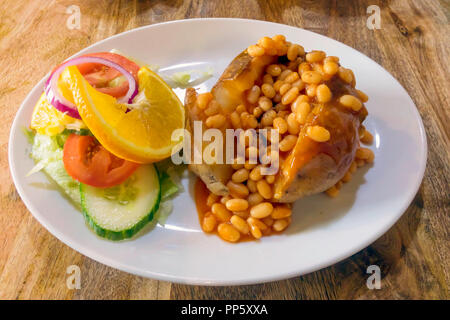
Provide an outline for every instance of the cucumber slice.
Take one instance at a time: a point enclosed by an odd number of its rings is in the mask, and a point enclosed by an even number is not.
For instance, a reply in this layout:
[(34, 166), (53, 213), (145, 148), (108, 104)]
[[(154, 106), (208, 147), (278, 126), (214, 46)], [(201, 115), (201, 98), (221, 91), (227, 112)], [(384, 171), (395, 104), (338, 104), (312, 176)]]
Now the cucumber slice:
[(121, 240), (132, 237), (148, 223), (152, 220), (155, 213), (157, 212), (161, 198), (161, 191), (157, 169), (152, 165), (141, 165), (130, 178), (121, 185), (115, 187), (103, 189), (90, 186), (80, 183), (81, 203), (83, 214), (88, 225), (100, 236), (112, 240)]

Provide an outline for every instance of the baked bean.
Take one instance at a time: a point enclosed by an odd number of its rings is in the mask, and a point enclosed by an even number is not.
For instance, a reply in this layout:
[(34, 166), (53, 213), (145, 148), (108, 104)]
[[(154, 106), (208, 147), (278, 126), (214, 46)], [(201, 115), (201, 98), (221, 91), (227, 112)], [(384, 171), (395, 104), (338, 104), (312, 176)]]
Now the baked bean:
[(273, 127), (279, 131), (279, 134), (284, 134), (286, 131), (287, 133), (287, 125), (286, 121), (282, 118), (280, 117), (278, 117), (273, 120)]
[(258, 148), (254, 146), (251, 146), (247, 148), (245, 152), (247, 160), (248, 158), (249, 160), (252, 156), (252, 159), (257, 159), (258, 153)]
[(338, 74), (339, 78), (343, 80), (345, 82), (351, 84), (353, 80), (352, 72), (349, 71), (351, 70), (341, 67), (339, 67)]
[(369, 98), (368, 97), (363, 91), (356, 89), (357, 94), (359, 99), (363, 102), (364, 102), (364, 103), (368, 101)]
[(241, 127), (240, 115), (235, 111), (230, 114), (230, 120), (232, 124), (233, 128), (235, 128), (236, 129)]
[(268, 227), (260, 220), (256, 218), (250, 216), (247, 220), (247, 222), (251, 227), (252, 225), (257, 227), (261, 230), (266, 230)]
[(265, 50), (257, 45), (251, 45), (247, 48), (247, 52), (250, 56), (254, 57), (258, 57), (261, 56), (265, 54)]
[(250, 230), (249, 231), (249, 227), (246, 221), (241, 217), (237, 215), (233, 215), (230, 220), (231, 223), (237, 230), (243, 234), (248, 234)]
[(273, 99), (272, 99), (274, 103), (278, 103), (281, 102), (282, 96), (280, 93), (277, 93)]
[(361, 159), (366, 161), (369, 162), (373, 162), (374, 158), (374, 154), (373, 151), (367, 148), (358, 148), (356, 151), (355, 155), (357, 159)]
[(206, 109), (204, 110), (204, 114), (207, 116), (211, 116), (216, 114), (220, 112), (220, 106), (216, 100), (212, 100), (208, 105)]
[(269, 74), (265, 74), (263, 77), (263, 82), (264, 84), (268, 84), (273, 85), (274, 81), (271, 75)]
[(331, 197), (336, 197), (339, 193), (339, 189), (334, 186), (333, 186), (327, 190), (326, 191), (327, 195), (329, 195)]
[(224, 196), (222, 196), (220, 200), (220, 204), (221, 202), (224, 206), (225, 205), (227, 201), (231, 199), (232, 198), (228, 195)]
[(322, 80), (322, 76), (319, 72), (315, 71), (306, 71), (302, 73), (301, 77), (302, 81), (303, 81), (308, 84), (317, 84), (321, 82)]
[(271, 65), (270, 65), (266, 68), (266, 72), (270, 75), (274, 77), (278, 76), (280, 75), (282, 71), (279, 65), (273, 64)]
[(259, 107), (254, 108), (253, 113), (253, 115), (257, 118), (259, 118), (262, 114), (264, 111), (261, 107), (257, 106)]
[(275, 118), (277, 114), (276, 114), (275, 110), (270, 110), (268, 111), (267, 111), (263, 114), (261, 120), (261, 124), (264, 126), (262, 127), (272, 126), (274, 118)]
[(286, 77), (292, 73), (292, 71), (288, 69), (285, 69), (285, 70), (280, 73), (282, 74), (280, 74), (278, 79), (281, 80), (285, 80)]
[(305, 124), (308, 115), (311, 110), (310, 104), (307, 102), (302, 102), (297, 106), (295, 116), (297, 121), (301, 124)]
[(249, 177), (252, 181), (258, 181), (262, 179), (261, 170), (261, 165), (258, 165), (250, 172)]
[(326, 84), (321, 84), (317, 86), (316, 93), (317, 98), (318, 102), (323, 103), (329, 102), (331, 100), (332, 96), (331, 90), (329, 88)]
[(231, 165), (234, 170), (238, 170), (244, 167), (244, 160), (241, 158), (235, 158), (233, 161), (233, 163)]
[(280, 232), (287, 228), (287, 227), (289, 224), (288, 220), (286, 219), (280, 219), (275, 221), (272, 227), (275, 231)]
[(362, 167), (366, 164), (364, 160), (360, 159), (355, 159), (356, 165), (357, 163), (358, 168)]
[(279, 146), (280, 151), (286, 152), (289, 151), (294, 148), (295, 145), (298, 137), (295, 135), (287, 135), (280, 141)]
[(314, 71), (318, 72), (323, 75), (324, 74), (323, 65), (320, 63), (313, 63), (312, 66)]
[(277, 34), (279, 35), (276, 35), (272, 38), (274, 41), (281, 42), (281, 43), (285, 42), (286, 39), (284, 35), (283, 35)]
[(340, 104), (355, 111), (359, 111), (362, 107), (362, 104), (360, 100), (352, 95), (342, 95), (339, 99)]
[(258, 101), (258, 105), (263, 111), (267, 111), (271, 109), (273, 105), (272, 101), (267, 97), (265, 96), (261, 96)]
[(325, 52), (321, 51), (313, 51), (306, 54), (306, 61), (311, 62), (319, 62), (323, 60), (326, 56)]
[(215, 203), (218, 201), (219, 198), (220, 197), (212, 193), (209, 193), (208, 197), (207, 198), (207, 206), (210, 207)]
[(328, 56), (324, 59), (323, 63), (324, 61), (324, 64), (328, 62), (332, 62), (339, 63), (339, 58), (335, 56)]
[[(223, 222), (228, 222), (232, 215), (230, 211), (228, 210), (224, 204), (220, 203), (214, 203), (211, 208), (211, 212), (214, 214), (217, 219)], [(230, 201), (229, 199), (227, 202)]]
[(245, 127), (247, 123), (248, 119), (250, 115), (247, 111), (245, 111), (240, 114), (240, 120), (243, 127)]
[(290, 113), (292, 114), (289, 114), (286, 120), (288, 126), (288, 130), (289, 134), (295, 135), (299, 133), (300, 129), (300, 125), (298, 121), (296, 120), (296, 116), (294, 113)]
[(281, 104), (277, 104), (281, 107), (278, 109), (280, 109), (277, 114), (277, 117), (279, 117), (285, 120), (286, 122), (285, 118), (292, 112), (289, 110), (288, 111), (289, 107), (288, 106)]
[(301, 76), (304, 72), (312, 70), (311, 69), (311, 65), (310, 64), (306, 62), (302, 62), (302, 64), (301, 62), (298, 68), (298, 72)]
[(269, 202), (263, 202), (259, 204), (254, 206), (250, 209), (250, 215), (254, 218), (261, 219), (271, 215), (271, 214), (273, 210), (273, 205)]
[(237, 242), (240, 238), (240, 232), (233, 226), (229, 224), (225, 223), (221, 223), (218, 227), (218, 233), (221, 238), (227, 241), (232, 242)]
[(204, 231), (209, 233), (210, 232), (214, 231), (215, 227), (216, 227), (217, 221), (214, 215), (209, 212), (208, 213), (207, 212), (203, 218), (202, 227), (202, 228)]
[(297, 72), (293, 72), (291, 73), (284, 79), (285, 83), (289, 83), (291, 84), (300, 79), (299, 74)]
[(352, 176), (352, 174), (350, 172), (346, 172), (342, 178), (341, 181), (345, 183), (349, 182), (351, 180)]
[(355, 161), (353, 161), (350, 166), (349, 168), (349, 172), (353, 174), (355, 171), (356, 173), (357, 167), (357, 165)]
[(249, 162), (247, 159), (244, 165), (244, 168), (250, 171), (251, 170), (256, 167), (257, 164), (255, 163), (256, 164), (252, 163), (249, 163)]
[(273, 196), (273, 194), (271, 186), (264, 180), (258, 180), (256, 186), (257, 184), (257, 189), (259, 193), (265, 199), (271, 199)]
[(271, 214), (271, 218), (276, 219), (282, 219), (291, 216), (292, 212), (292, 209), (289, 207), (285, 205), (276, 205), (273, 210)]
[(287, 56), (288, 60), (293, 61), (296, 59), (300, 51), (300, 46), (296, 44), (291, 44), (293, 45), (290, 45), (287, 52)]
[(339, 65), (335, 62), (331, 61), (328, 61), (324, 63), (323, 68), (324, 72), (329, 75), (333, 75), (337, 73), (339, 69)]
[[(250, 207), (254, 206), (260, 203), (264, 200), (262, 196), (258, 193), (255, 190), (255, 192), (250, 194), (247, 199), (248, 203)], [(256, 187), (256, 182), (255, 184), (255, 189)], [(252, 182), (254, 183), (253, 180)]]
[(243, 124), (245, 128), (249, 128), (254, 129), (258, 126), (258, 122), (255, 116), (253, 115), (249, 115), (248, 117), (247, 115), (245, 122)]
[(280, 87), (279, 92), (282, 96), (291, 89), (292, 85), (288, 83), (282, 83), (284, 84)]
[(291, 103), (298, 97), (299, 93), (299, 89), (297, 87), (293, 87), (282, 96), (282, 100), (281, 102), (286, 105), (290, 104)]
[(246, 219), (250, 216), (249, 214), (249, 210), (246, 210), (242, 211), (237, 211), (233, 212), (234, 214), (235, 215), (236, 215), (242, 218), (242, 219)]
[(330, 138), (330, 132), (325, 128), (321, 126), (316, 126), (318, 125), (314, 126), (311, 126), (307, 128), (307, 135), (313, 140), (319, 142), (325, 142), (329, 140)]
[(231, 181), (230, 180), (227, 184), (227, 186), (231, 195), (236, 198), (245, 198), (248, 196), (249, 192), (248, 188), (243, 184), (241, 183), (235, 183)]
[(296, 80), (296, 81), (292, 83), (292, 87), (297, 87), (299, 90), (300, 91), (304, 89), (305, 87), (305, 83), (300, 79)]
[(296, 99), (292, 104), (291, 107), (291, 111), (294, 113), (296, 113), (298, 109), (298, 107), (301, 103), (305, 102), (309, 102), (309, 97), (305, 95), (299, 95)]
[(198, 95), (197, 98), (197, 104), (200, 109), (205, 109), (210, 101), (213, 99), (213, 95), (209, 92), (205, 93), (203, 93)]
[(240, 114), (247, 111), (245, 106), (242, 104), (241, 104), (237, 106), (235, 111), (239, 114)]
[(207, 127), (212, 128), (218, 128), (222, 127), (225, 123), (226, 122), (226, 118), (224, 115), (220, 114), (216, 114), (207, 118), (205, 122)]
[(274, 90), (277, 92), (279, 92), (281, 88), (281, 87), (284, 83), (285, 82), (281, 80), (277, 80), (273, 85)]
[(270, 217), (266, 217), (260, 220), (266, 225), (266, 226), (271, 227), (273, 224), (275, 220), (269, 216)]
[(316, 94), (317, 84), (310, 84), (306, 86), (306, 92), (307, 96), (312, 97), (314, 97)]
[(364, 136), (360, 137), (361, 142), (363, 142), (365, 144), (371, 144), (373, 141), (373, 136), (369, 131), (365, 130), (363, 135)]
[(248, 93), (247, 97), (247, 101), (252, 104), (254, 104), (257, 102), (260, 95), (261, 91), (260, 87), (256, 85), (254, 85), (250, 90)]
[(249, 176), (249, 172), (244, 168), (241, 168), (233, 173), (232, 177), (232, 181), (236, 183), (240, 183), (245, 181), (247, 180)]
[(262, 233), (260, 229), (256, 226), (254, 225), (250, 225), (250, 231), (253, 237), (257, 239), (260, 239), (262, 237)]
[(275, 55), (276, 53), (276, 45), (274, 40), (268, 37), (264, 37), (258, 40), (258, 45), (265, 49), (267, 55)]
[(275, 182), (275, 175), (267, 175), (266, 174), (265, 179), (267, 182), (267, 183), (272, 184)]
[(247, 209), (248, 208), (248, 204), (247, 200), (243, 199), (229, 199), (226, 204), (226, 208), (231, 211), (243, 211)]
[(268, 98), (270, 99), (274, 97), (276, 93), (272, 85), (267, 83), (265, 83), (261, 86), (261, 90), (264, 95)]

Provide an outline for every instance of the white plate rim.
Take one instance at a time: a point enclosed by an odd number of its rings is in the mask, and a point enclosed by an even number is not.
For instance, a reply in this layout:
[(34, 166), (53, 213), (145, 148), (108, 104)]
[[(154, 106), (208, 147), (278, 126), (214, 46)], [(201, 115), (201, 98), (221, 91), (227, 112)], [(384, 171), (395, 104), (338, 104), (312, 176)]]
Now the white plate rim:
[(271, 282), (301, 276), (331, 266), (349, 257), (367, 247), (390, 229), (404, 213), (412, 202), (418, 191), (422, 182), (426, 167), (428, 150), (426, 134), (422, 119), (416, 105), (406, 90), (391, 74), (375, 61), (371, 59), (363, 53), (341, 42), (317, 33), (304, 29), (284, 24), (252, 19), (230, 18), (195, 18), (191, 19), (183, 19), (170, 21), (143, 26), (126, 31), (101, 40), (81, 50), (67, 59), (80, 55), (92, 47), (103, 43), (111, 39), (140, 30), (162, 25), (186, 23), (198, 21), (222, 21), (229, 20), (268, 24), (301, 30), (327, 41), (332, 41), (357, 52), (365, 59), (373, 63), (391, 78), (404, 92), (415, 107), (413, 111), (419, 124), (419, 133), (423, 148), (422, 156), (420, 160), (421, 166), (411, 192), (404, 199), (402, 207), (396, 214), (392, 214), (389, 222), (369, 239), (352, 247), (348, 247), (346, 251), (332, 260), (298, 271), (287, 272), (256, 279), (250, 278), (244, 281), (222, 280), (213, 280), (184, 277), (179, 277), (156, 272), (142, 270), (120, 262), (93, 251), (88, 247), (72, 242), (60, 231), (51, 227), (49, 222), (27, 198), (17, 175), (15, 165), (12, 156), (13, 140), (19, 129), (17, 115), (21, 112), (30, 99), (35, 88), (43, 83), (50, 73), (45, 75), (29, 92), (18, 109), (10, 129), (10, 134), (8, 142), (8, 158), (11, 175), (15, 186), (22, 200), (27, 208), (41, 225), (60, 241), (80, 253), (98, 262), (122, 271), (149, 278), (181, 284), (214, 286), (243, 285)]

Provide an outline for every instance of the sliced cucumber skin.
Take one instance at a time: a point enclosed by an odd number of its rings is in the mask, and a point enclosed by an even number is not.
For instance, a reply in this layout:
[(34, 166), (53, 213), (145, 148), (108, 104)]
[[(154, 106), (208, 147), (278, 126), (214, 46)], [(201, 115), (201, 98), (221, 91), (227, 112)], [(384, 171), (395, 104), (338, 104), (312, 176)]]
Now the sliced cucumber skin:
[[(86, 203), (86, 199), (84, 189), (84, 184), (80, 183), (81, 204), (82, 212), (86, 222), (93, 231), (100, 237), (115, 241), (118, 241), (130, 238), (139, 232), (148, 222), (152, 221), (154, 216), (159, 209), (161, 198), (161, 188), (159, 182), (159, 188), (156, 203), (148, 214), (137, 223), (133, 226), (127, 229), (119, 231), (115, 231), (104, 228), (98, 225), (91, 217), (88, 212)], [(158, 183), (160, 178), (160, 175), (155, 165), (154, 167), (158, 177)]]

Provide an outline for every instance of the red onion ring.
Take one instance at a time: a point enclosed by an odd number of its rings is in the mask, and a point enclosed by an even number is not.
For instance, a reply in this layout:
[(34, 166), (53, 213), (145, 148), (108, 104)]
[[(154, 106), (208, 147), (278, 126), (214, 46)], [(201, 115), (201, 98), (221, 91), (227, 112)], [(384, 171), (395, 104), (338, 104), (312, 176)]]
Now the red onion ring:
[(57, 86), (57, 82), (61, 74), (66, 67), (76, 65), (87, 63), (96, 63), (108, 66), (117, 70), (124, 75), (129, 84), (129, 88), (126, 94), (117, 101), (124, 103), (132, 103), (133, 98), (138, 94), (138, 86), (132, 74), (121, 66), (104, 58), (85, 56), (80, 57), (69, 60), (58, 66), (50, 75), (45, 84), (45, 91), (48, 102), (60, 111), (74, 118), (81, 119), (75, 104), (69, 101), (59, 93)]

